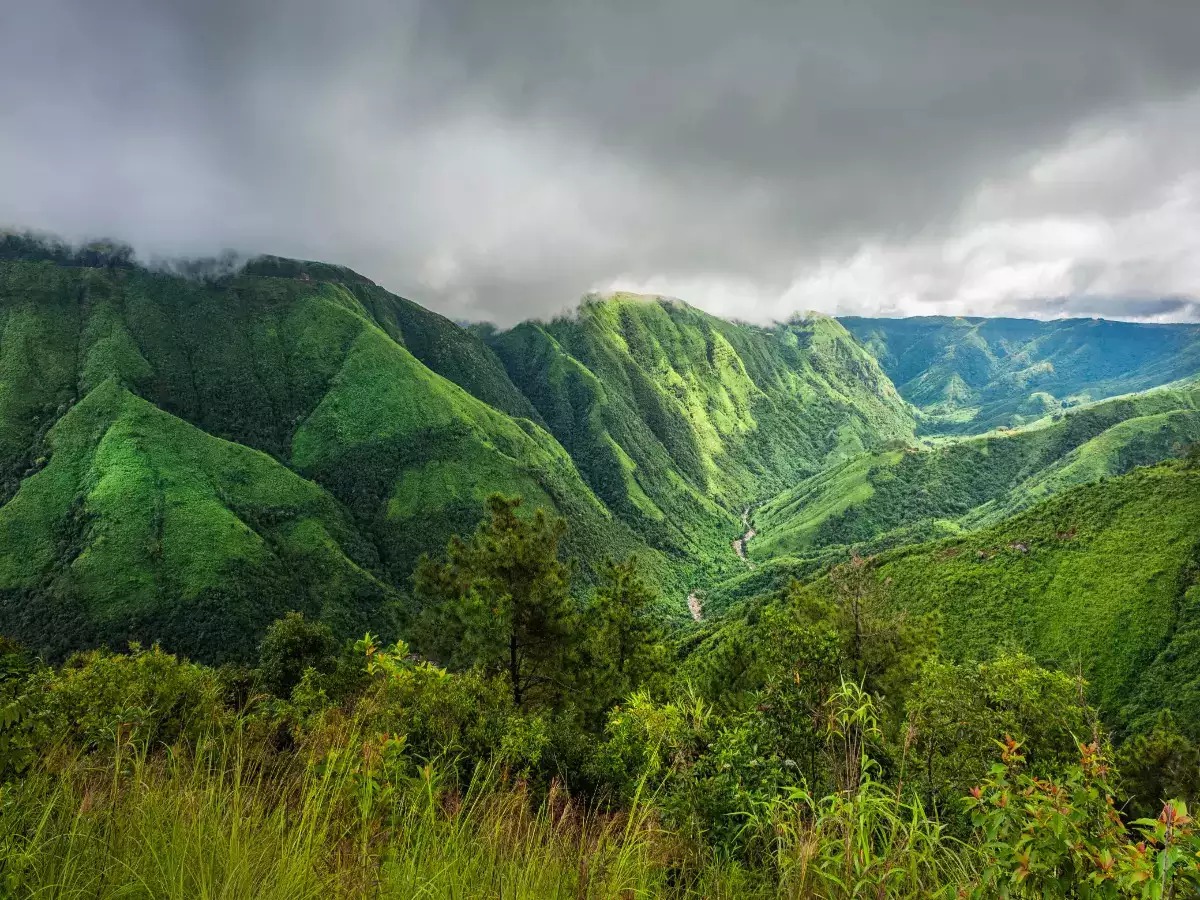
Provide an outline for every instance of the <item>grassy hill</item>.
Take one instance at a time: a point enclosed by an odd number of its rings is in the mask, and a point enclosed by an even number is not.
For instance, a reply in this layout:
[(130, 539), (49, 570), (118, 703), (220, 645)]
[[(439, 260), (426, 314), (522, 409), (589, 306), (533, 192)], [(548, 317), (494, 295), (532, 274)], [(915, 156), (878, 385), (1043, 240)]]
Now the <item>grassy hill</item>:
[(932, 317), (881, 319), (846, 317), (840, 321), (873, 353), (906, 400), (923, 410), (922, 430), (932, 433), (966, 433), (986, 431), (998, 425), (1017, 426), (1054, 411), (1082, 403), (1159, 386), (1200, 373), (1200, 325), (1150, 324), (1087, 319), (1048, 321), (994, 318)]
[(1200, 438), (1200, 382), (1104, 401), (1052, 416), (1024, 428), (977, 437), (860, 455), (786, 489), (754, 512), (759, 535), (748, 548), (759, 561), (784, 556), (805, 556), (834, 545), (873, 542), (891, 535), (889, 543), (932, 537), (991, 524), (1070, 486), (1120, 474), (1178, 455)]
[(571, 454), (585, 480), (607, 505), (654, 545), (673, 553), (729, 560), (728, 542), (740, 532), (741, 507), (795, 480), (864, 449), (912, 437), (911, 414), (879, 367), (834, 319), (814, 316), (767, 329), (723, 321), (675, 300), (621, 295), (586, 301), (574, 315), (545, 323), (528, 322), (488, 340), (549, 428)]
[(196, 262), (169, 272), (143, 268), (119, 245), (73, 248), (10, 235), (0, 238), (0, 523), (10, 537), (0, 552), (6, 631), (56, 655), (73, 646), (158, 639), (201, 660), (244, 657), (267, 623), (287, 609), (306, 609), (350, 633), (369, 627), (394, 631), (410, 611), (404, 597), (415, 560), (475, 526), (485, 497), (496, 490), (554, 510), (571, 522), (566, 552), (582, 561), (585, 580), (603, 558), (637, 555), (678, 616), (698, 570), (733, 572), (741, 565), (729, 548), (743, 504), (842, 457), (913, 433), (909, 410), (871, 357), (833, 320), (816, 318), (766, 330), (722, 322), (681, 304), (627, 299), (584, 304), (578, 316), (493, 336), (490, 342), (340, 266), (263, 256), (240, 268)]
[[(1005, 649), (1019, 648), (1034, 655), (1042, 664), (1085, 675), (1093, 696), (1111, 726), (1139, 730), (1148, 729), (1162, 709), (1171, 708), (1186, 731), (1200, 738), (1200, 471), (1195, 462), (1172, 461), (1095, 483), (1079, 485), (986, 528), (948, 538), (885, 550), (876, 557), (875, 581), (893, 607), (938, 615), (940, 650), (952, 660), (989, 660)], [(726, 617), (707, 624), (695, 645), (699, 653), (732, 640), (740, 647), (756, 647), (764, 604), (781, 604), (788, 576), (801, 578), (800, 599), (810, 592), (830, 598), (830, 587), (819, 556), (809, 560), (780, 560), (740, 576), (742, 596), (775, 590), (775, 597), (732, 608)], [(738, 593), (738, 586), (725, 585), (724, 593)]]
[[(485, 496), (499, 490), (564, 515), (571, 525), (565, 552), (581, 560), (585, 582), (603, 558), (637, 554), (674, 615), (685, 616), (688, 591), (708, 588), (730, 600), (771, 589), (795, 574), (807, 576), (855, 542), (883, 548), (991, 525), (1055, 492), (1170, 456), (1200, 435), (1200, 389), (1184, 385), (1057, 412), (1016, 431), (926, 446), (914, 436), (914, 414), (870, 352), (837, 320), (813, 315), (766, 328), (722, 321), (678, 301), (625, 295), (587, 300), (573, 315), (505, 330), (463, 329), (339, 266), (262, 256), (239, 269), (205, 262), (166, 272), (140, 267), (125, 248), (106, 244), (75, 248), (10, 235), (0, 237), (0, 598), (3, 631), (55, 655), (91, 643), (159, 640), (200, 659), (244, 658), (268, 621), (297, 608), (335, 623), (339, 632), (404, 629), (408, 579), (418, 556), (475, 527)], [(1125, 365), (1106, 385), (1173, 376), (1185, 365), (1140, 344), (1116, 362), (1086, 362), (1075, 322), (1055, 344), (1028, 323), (1020, 324), (1041, 351), (1070, 362), (1077, 379)], [(730, 549), (746, 505), (754, 504), (759, 535), (747, 548), (760, 567), (748, 568)], [(885, 354), (878, 336), (867, 340), (888, 366), (912, 366), (921, 348), (893, 339)], [(979, 339), (1013, 343), (978, 323)]]
[(93, 644), (95, 639), (164, 638), (202, 659), (240, 654), (283, 608), (315, 608), (347, 631), (393, 618), (416, 557), (475, 527), (485, 495), (499, 490), (554, 509), (572, 521), (570, 551), (588, 564), (641, 549), (647, 568), (668, 586), (678, 573), (603, 507), (492, 354), (475, 336), (341, 268), (267, 258), (234, 275), (205, 280), (147, 271), (118, 255), (63, 259), (9, 237), (0, 254), (0, 515), (9, 538), (1, 549), (0, 588), (8, 592), (5, 630), (42, 648)]
[[(1179, 653), (1182, 646), (1194, 641), (1200, 549), (1200, 469), (1175, 462), (1069, 491), (994, 526), (961, 538), (894, 551), (881, 557), (879, 578), (890, 579), (893, 601), (914, 610), (934, 610), (940, 615), (943, 647), (955, 656), (985, 658), (1007, 643), (1023, 647), (1045, 662), (1072, 672), (1078, 668), (1092, 684), (1098, 705), (1118, 724), (1151, 719), (1165, 706), (1174, 706), (1188, 730), (1200, 735), (1200, 655)], [(1161, 679), (1171, 668), (1181, 680), (1169, 691), (1146, 690), (1147, 680)]]
[(111, 378), (100, 384), (53, 425), (42, 444), (46, 455), (13, 498), (0, 509), (0, 605), (6, 633), (54, 656), (78, 646), (152, 638), (205, 658), (234, 659), (252, 654), (257, 636), (273, 620), (294, 607), (327, 619), (342, 633), (394, 629), (406, 611), (399, 594), (381, 578), (378, 554), (328, 493), (259, 451), (215, 438), (141, 400)]

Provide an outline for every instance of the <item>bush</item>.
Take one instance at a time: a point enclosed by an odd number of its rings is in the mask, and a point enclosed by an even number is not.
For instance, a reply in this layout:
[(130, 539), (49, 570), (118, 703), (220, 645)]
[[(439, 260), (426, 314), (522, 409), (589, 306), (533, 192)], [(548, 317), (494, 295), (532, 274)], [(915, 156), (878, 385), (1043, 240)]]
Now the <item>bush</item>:
[(213, 669), (183, 661), (155, 646), (147, 652), (135, 646), (129, 654), (94, 651), (74, 656), (58, 671), (46, 670), (35, 677), (35, 689), (41, 691), (45, 703), (41, 714), (55, 736), (61, 736), (87, 751), (120, 749), (132, 746), (144, 751), (159, 745), (169, 746), (182, 739), (195, 740), (215, 726), (227, 721), (230, 716), (223, 703), (224, 685)]
[(300, 612), (290, 612), (270, 625), (260, 645), (258, 669), (265, 687), (278, 697), (286, 699), (299, 682), (306, 669), (311, 667), (324, 674), (332, 672), (337, 662), (338, 643), (329, 627), (323, 623), (309, 621)]

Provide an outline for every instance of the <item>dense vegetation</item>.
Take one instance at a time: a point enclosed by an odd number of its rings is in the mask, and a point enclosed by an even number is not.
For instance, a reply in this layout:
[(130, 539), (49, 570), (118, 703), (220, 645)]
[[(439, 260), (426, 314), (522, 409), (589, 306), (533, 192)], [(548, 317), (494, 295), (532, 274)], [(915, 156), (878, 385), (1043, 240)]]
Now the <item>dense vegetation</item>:
[(1083, 321), (794, 319), (770, 328), (726, 322), (667, 298), (589, 297), (573, 315), (511, 328), (460, 327), (339, 266), (271, 257), (142, 264), (118, 243), (68, 244), (0, 233), (0, 896), (1181, 898), (1200, 896), (1200, 838), (1187, 812), (1200, 792), (1200, 349), (1197, 328)]
[[(256, 668), (205, 669), (155, 649), (81, 654), (55, 670), (6, 645), (0, 664), (0, 881), (11, 896), (515, 897), (1184, 897), (1200, 889), (1200, 839), (1182, 799), (1161, 803), (1165, 791), (1193, 797), (1199, 785), (1194, 747), (1167, 716), (1125, 747), (1114, 750), (1079, 678), (1041, 668), (1028, 656), (1003, 650), (978, 663), (940, 657), (931, 621), (897, 609), (873, 562), (859, 558), (830, 572), (826, 594), (802, 587), (696, 642), (669, 644), (654, 623), (650, 590), (627, 565), (609, 565), (582, 616), (566, 606), (570, 568), (559, 556), (564, 527), (543, 516), (515, 517), (516, 503), (496, 496), (475, 536), (422, 563), (425, 589), (445, 591), (445, 615), (414, 630), (419, 640), (441, 640), (469, 650), (445, 669), (372, 637), (341, 645), (327, 627), (293, 613), (268, 629)], [(548, 665), (512, 669), (504, 634)]]
[[(625, 555), (644, 545), (592, 495), (562, 447), (543, 429), (490, 350), (464, 330), (337, 267), (267, 259), (215, 280), (153, 272), (131, 264), (71, 265), (32, 252), (0, 263), (0, 502), (0, 592), (7, 632), (52, 655), (125, 636), (158, 641), (206, 660), (247, 658), (268, 622), (290, 608), (325, 616), (344, 635), (405, 619), (407, 579), (421, 553), (472, 527), (484, 497), (499, 489), (570, 517), (574, 552), (590, 568), (610, 552)], [(663, 584), (679, 576), (653, 550), (645, 550), (643, 564)]]
[(666, 615), (684, 617), (689, 589), (739, 565), (728, 549), (744, 503), (826, 462), (912, 432), (908, 410), (874, 361), (832, 320), (798, 322), (772, 330), (730, 325), (678, 304), (618, 300), (585, 304), (577, 319), (491, 336), (505, 363), (476, 335), (340, 267), (264, 256), (238, 267), (223, 259), (150, 270), (134, 262), (128, 248), (102, 243), (79, 249), (11, 234), (0, 237), (0, 530), (13, 538), (0, 547), (0, 594), (9, 632), (49, 655), (128, 637), (156, 641), (204, 660), (245, 659), (267, 623), (289, 608), (323, 616), (344, 636), (366, 627), (395, 627), (415, 613), (407, 582), (420, 554), (471, 528), (484, 497), (499, 490), (569, 518), (571, 551), (593, 581), (605, 554), (638, 554), (643, 573), (667, 593)]
[(1016, 430), (996, 432), (981, 437), (860, 455), (786, 489), (755, 511), (755, 521), (762, 533), (749, 547), (754, 557), (804, 556), (831, 545), (870, 543), (889, 539), (889, 532), (904, 530), (892, 543), (958, 532), (999, 521), (1039, 500), (1072, 486), (1122, 474), (1138, 467), (1181, 455), (1200, 438), (1200, 384), (1194, 383), (1177, 389), (1163, 389), (1087, 405)]
[(840, 320), (876, 357), (903, 396), (926, 414), (921, 426), (930, 432), (973, 433), (1001, 425), (1016, 426), (1079, 403), (1155, 387), (1194, 375), (1200, 368), (1200, 326), (1117, 322), (1094, 319), (1043, 321), (995, 318), (929, 317), (902, 319), (867, 319), (851, 317)]
[(817, 316), (767, 328), (728, 323), (672, 299), (618, 295), (585, 301), (574, 315), (545, 323), (530, 322), (488, 338), (514, 380), (524, 390), (598, 496), (654, 545), (672, 553), (728, 561), (728, 542), (741, 531), (734, 511), (857, 451), (912, 437), (912, 417), (877, 364), (835, 320)]

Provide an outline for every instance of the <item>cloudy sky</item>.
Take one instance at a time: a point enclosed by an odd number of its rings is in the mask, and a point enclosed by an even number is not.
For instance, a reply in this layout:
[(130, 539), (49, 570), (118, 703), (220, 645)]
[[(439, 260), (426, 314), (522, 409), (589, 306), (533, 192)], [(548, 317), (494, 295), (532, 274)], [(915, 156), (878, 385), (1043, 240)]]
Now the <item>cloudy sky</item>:
[(563, 310), (588, 291), (624, 288), (676, 295), (718, 314), (764, 321), (800, 310), (895, 315), (939, 312), (1200, 320), (1200, 4), (1194, 0), (1007, 0), (988, 4), (913, 0), (722, 2), (715, 0), (341, 0), (337, 3), (275, 0), (0, 0), (0, 225), (126, 239), (146, 255), (270, 252), (339, 262), (448, 315), (506, 322)]

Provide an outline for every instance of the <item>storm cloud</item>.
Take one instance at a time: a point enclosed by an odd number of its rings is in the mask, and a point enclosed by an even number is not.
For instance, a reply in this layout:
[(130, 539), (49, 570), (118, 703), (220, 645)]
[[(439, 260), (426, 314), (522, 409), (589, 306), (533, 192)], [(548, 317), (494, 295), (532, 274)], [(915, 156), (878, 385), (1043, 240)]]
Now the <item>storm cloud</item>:
[(893, 315), (944, 312), (1194, 319), (1200, 314), (1200, 7), (1192, 0), (1134, 3), (1015, 0), (990, 5), (884, 0), (839, 3), (668, 1), (638, 3), (434, 0), (299, 2), (140, 0), (0, 0), (0, 224), (127, 240), (146, 256), (269, 252), (345, 263), (394, 290), (451, 315), (507, 322), (564, 309), (586, 291), (624, 288), (676, 295), (719, 314), (766, 321), (801, 309)]

